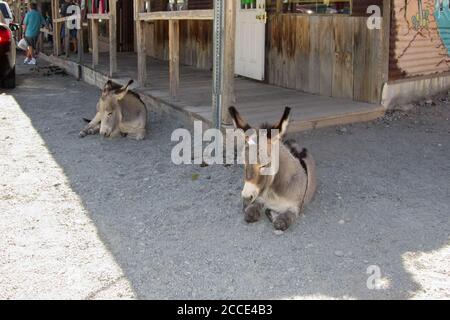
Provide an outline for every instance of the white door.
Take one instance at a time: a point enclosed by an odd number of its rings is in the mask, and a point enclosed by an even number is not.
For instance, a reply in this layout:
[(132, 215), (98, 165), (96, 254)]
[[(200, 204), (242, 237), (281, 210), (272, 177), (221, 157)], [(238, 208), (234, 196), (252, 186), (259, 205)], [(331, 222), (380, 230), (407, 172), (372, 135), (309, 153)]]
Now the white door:
[(236, 25), (236, 43), (235, 66), (235, 73), (246, 77), (258, 80), (264, 80), (265, 52), (265, 25), (267, 18), (265, 0), (233, 0), (237, 2)]

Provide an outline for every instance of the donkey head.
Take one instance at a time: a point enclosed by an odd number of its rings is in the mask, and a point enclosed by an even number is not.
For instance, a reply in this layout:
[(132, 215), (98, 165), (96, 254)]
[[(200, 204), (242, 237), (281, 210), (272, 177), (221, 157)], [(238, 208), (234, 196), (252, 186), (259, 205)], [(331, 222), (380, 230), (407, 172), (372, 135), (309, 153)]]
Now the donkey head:
[[(246, 204), (253, 203), (264, 190), (270, 187), (278, 170), (278, 160), (279, 145), (287, 130), (289, 120), (290, 108), (286, 107), (280, 121), (274, 124), (264, 124), (258, 130), (251, 127), (242, 117), (234, 107), (230, 107), (229, 111), (236, 128), (241, 129), (245, 132), (245, 183), (242, 192), (242, 196)], [(257, 152), (256, 156), (251, 156), (252, 150)], [(272, 170), (274, 167), (276, 167), (276, 172)]]
[(101, 119), (100, 134), (106, 137), (109, 137), (115, 134), (119, 129), (119, 125), (122, 120), (122, 115), (120, 106), (119, 101), (123, 99), (128, 92), (129, 87), (133, 82), (133, 80), (130, 80), (127, 85), (123, 86), (123, 87), (113, 84), (110, 79), (105, 85), (102, 91), (102, 94), (97, 105), (97, 110), (101, 115)]

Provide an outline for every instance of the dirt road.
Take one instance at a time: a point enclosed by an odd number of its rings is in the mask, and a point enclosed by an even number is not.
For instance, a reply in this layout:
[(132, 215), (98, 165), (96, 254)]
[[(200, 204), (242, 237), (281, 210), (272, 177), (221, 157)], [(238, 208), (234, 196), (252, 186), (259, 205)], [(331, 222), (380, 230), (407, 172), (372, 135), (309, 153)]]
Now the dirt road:
[(142, 142), (121, 139), (109, 141), (98, 137), (78, 138), (82, 117), (92, 117), (99, 94), (98, 89), (61, 75), (45, 76), (34, 73), (27, 67), (19, 67), (18, 88), (0, 95), (0, 298), (66, 298), (89, 299), (112, 298), (184, 298), (188, 299), (219, 298), (261, 298), (278, 299), (317, 298), (355, 299), (368, 298), (450, 298), (450, 105), (447, 101), (413, 110), (406, 115), (398, 113), (372, 123), (317, 130), (292, 136), (313, 153), (317, 161), (320, 186), (315, 200), (296, 224), (281, 236), (276, 235), (266, 218), (252, 226), (244, 223), (241, 211), (242, 166), (175, 166), (170, 160), (172, 130), (180, 125), (174, 121), (152, 113), (148, 139)]

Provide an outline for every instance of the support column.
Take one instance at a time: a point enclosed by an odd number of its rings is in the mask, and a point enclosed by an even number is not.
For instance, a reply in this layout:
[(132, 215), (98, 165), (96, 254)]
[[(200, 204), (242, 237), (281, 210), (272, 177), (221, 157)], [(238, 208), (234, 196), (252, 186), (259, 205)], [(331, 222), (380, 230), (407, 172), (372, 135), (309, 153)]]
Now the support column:
[(146, 51), (145, 40), (145, 31), (144, 33), (145, 22), (139, 20), (138, 14), (144, 11), (144, 4), (143, 0), (134, 0), (135, 23), (136, 25), (136, 40), (137, 60), (138, 80), (139, 84), (143, 87), (146, 85), (147, 75)]
[(222, 109), (223, 105), (222, 101), (223, 95), (223, 84), (224, 54), (225, 23), (225, 0), (214, 0), (214, 32), (213, 45), (213, 74), (212, 97), (212, 119), (214, 128), (220, 129), (222, 124)]
[(83, 23), (84, 22), (80, 21), (80, 28), (77, 32), (77, 38), (78, 56), (78, 62), (80, 65), (83, 61), (84, 50), (83, 31)]
[(232, 122), (228, 110), (229, 106), (234, 106), (236, 101), (234, 88), (235, 68), (235, 46), (236, 24), (236, 0), (226, 1), (225, 10), (225, 30), (224, 53), (223, 95), (222, 104), (222, 124), (231, 124)]
[(277, 14), (281, 14), (283, 11), (283, 0), (276, 0), (276, 12)]
[(91, 19), (92, 35), (92, 68), (95, 69), (95, 68), (99, 63), (99, 40), (98, 42), (99, 36), (99, 21), (95, 19)]
[(67, 27), (67, 21), (63, 21), (65, 22), (61, 22), (65, 25), (64, 28), (64, 43), (65, 57), (67, 58), (69, 57), (70, 45), (70, 31)]
[(112, 77), (117, 71), (117, 23), (116, 0), (109, 0), (109, 10), (110, 10), (109, 14), (110, 16), (109, 23), (110, 41), (109, 40), (110, 69), (109, 76)]
[(58, 57), (61, 53), (61, 40), (60, 36), (61, 28), (60, 29), (61, 24), (59, 22), (55, 22), (54, 20), (60, 17), (59, 10), (59, 2), (56, 0), (52, 0), (52, 8), (53, 28), (53, 43), (54, 55)]
[(179, 55), (179, 20), (169, 20), (169, 52), (170, 86), (170, 95), (175, 98), (178, 95), (180, 78)]

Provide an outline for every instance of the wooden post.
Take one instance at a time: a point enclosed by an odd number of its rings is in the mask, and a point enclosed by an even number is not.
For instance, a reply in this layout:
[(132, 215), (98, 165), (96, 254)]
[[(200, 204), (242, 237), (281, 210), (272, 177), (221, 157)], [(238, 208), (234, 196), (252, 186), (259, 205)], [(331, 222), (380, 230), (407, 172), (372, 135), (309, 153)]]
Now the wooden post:
[(70, 31), (67, 27), (67, 21), (65, 21), (61, 23), (65, 24), (64, 25), (64, 38), (65, 56), (66, 58), (69, 57), (70, 45)]
[(110, 14), (109, 25), (110, 39), (109, 43), (110, 59), (110, 78), (117, 72), (117, 23), (116, 0), (109, 0), (109, 11), (110, 9), (109, 16)]
[[(56, 23), (54, 21), (52, 25), (53, 33), (53, 54), (55, 55), (57, 54), (56, 49), (55, 34), (56, 26), (55, 28)], [(51, 10), (52, 20), (56, 18), (57, 11), (56, 13), (56, 11), (55, 0), (51, 0)]]
[(61, 23), (57, 22), (54, 21), (55, 19), (60, 18), (59, 9), (59, 2), (56, 0), (52, 0), (53, 19), (53, 36), (54, 54), (58, 57), (61, 53)]
[(235, 45), (236, 23), (236, 1), (226, 1), (225, 10), (225, 35), (224, 54), (223, 87), (222, 110), (222, 120), (223, 124), (231, 124), (231, 119), (228, 110), (229, 107), (234, 105), (236, 101), (235, 96), (234, 84), (235, 68)]
[(98, 42), (99, 34), (99, 21), (95, 19), (91, 19), (92, 31), (92, 68), (95, 69), (99, 62), (99, 40)]
[(145, 87), (147, 80), (147, 75), (146, 52), (144, 24), (145, 22), (139, 20), (138, 14), (144, 10), (144, 4), (143, 0), (134, 0), (135, 26), (136, 24), (136, 44), (137, 58), (138, 80), (140, 86)]
[(37, 51), (40, 52), (44, 51), (42, 50), (43, 48), (43, 41), (44, 33), (42, 31), (39, 33), (38, 40), (38, 47)]
[(169, 62), (170, 84), (170, 95), (175, 98), (178, 95), (180, 78), (179, 55), (179, 20), (169, 20)]
[(83, 33), (83, 23), (84, 22), (80, 21), (80, 28), (77, 33), (77, 38), (78, 56), (78, 63), (80, 63), (80, 65), (83, 61), (84, 48)]
[(389, 79), (389, 70), (390, 48), (390, 33), (391, 11), (391, 0), (383, 0), (383, 13), (382, 30), (381, 34), (382, 40), (382, 56), (381, 61), (382, 77), (382, 84), (386, 83)]
[(283, 0), (276, 0), (276, 12), (277, 14), (281, 14), (283, 11)]

